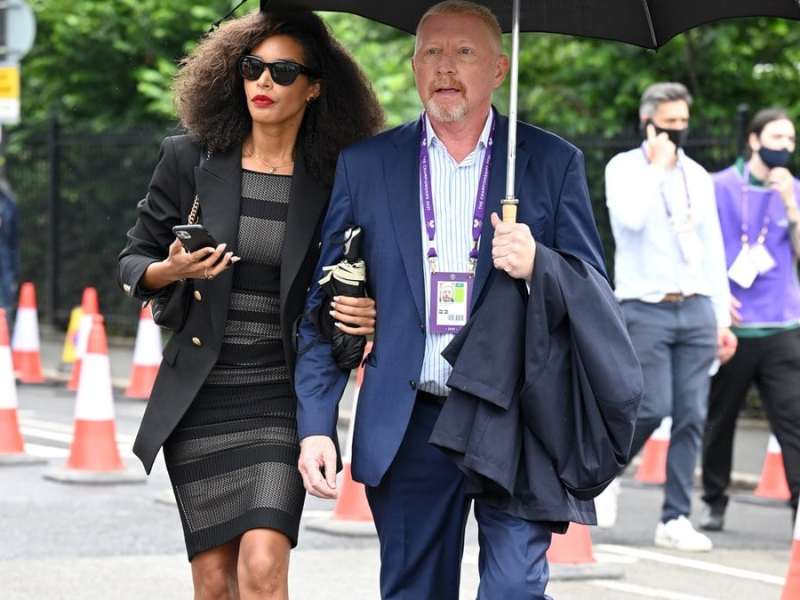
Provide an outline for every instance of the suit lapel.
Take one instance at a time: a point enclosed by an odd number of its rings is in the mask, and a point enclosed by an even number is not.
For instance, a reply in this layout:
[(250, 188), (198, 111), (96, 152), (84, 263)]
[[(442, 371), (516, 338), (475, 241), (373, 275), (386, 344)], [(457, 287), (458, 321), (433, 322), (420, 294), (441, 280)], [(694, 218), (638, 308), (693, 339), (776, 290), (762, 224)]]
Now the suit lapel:
[(398, 245), (402, 256), (402, 260), (421, 323), (425, 321), (424, 296), (424, 284), (420, 212), (418, 151), (419, 135), (418, 123), (414, 122), (407, 125), (399, 130), (394, 141), (398, 153), (384, 158), (384, 167), (386, 175), (388, 200)]
[[(495, 144), (491, 164), (486, 216), (484, 220), (481, 237), (479, 258), (476, 270), (475, 284), (472, 296), (473, 309), (493, 269), (493, 262), (491, 254), (493, 236), (494, 232), (490, 217), (491, 213), (495, 212), (502, 217), (501, 208), (501, 199), (505, 197), (505, 192), (508, 144), (508, 118), (496, 112), (498, 120), (495, 135)], [(530, 157), (523, 143), (518, 137), (515, 162), (516, 166), (515, 196), (519, 199), (521, 186), (521, 175), (525, 172)]]
[[(227, 251), (236, 251), (241, 198), (241, 145), (236, 145), (227, 151), (202, 158), (199, 165), (195, 170), (196, 191), (200, 204), (200, 221), (218, 242), (227, 244)], [(233, 269), (227, 269), (220, 274), (213, 283), (209, 282), (205, 290), (214, 297), (213, 305), (216, 309), (211, 311), (212, 325), (217, 332), (224, 330), (229, 298), (233, 280)]]
[(293, 177), (291, 194), (289, 203), (284, 245), (282, 252), (280, 284), (281, 315), (283, 315), (289, 293), (312, 243), (319, 224), (328, 202), (330, 192), (323, 185), (315, 180), (308, 174), (303, 157), (298, 154)]

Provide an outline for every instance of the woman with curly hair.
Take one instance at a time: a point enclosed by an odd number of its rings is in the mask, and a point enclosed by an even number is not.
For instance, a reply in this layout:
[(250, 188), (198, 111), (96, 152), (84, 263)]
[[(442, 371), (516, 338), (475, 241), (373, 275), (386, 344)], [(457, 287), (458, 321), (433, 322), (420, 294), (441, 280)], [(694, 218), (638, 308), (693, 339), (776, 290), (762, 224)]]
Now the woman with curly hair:
[[(149, 472), (161, 446), (177, 501), (197, 598), (287, 598), (289, 549), (295, 545), (305, 494), (297, 463), (299, 452), (292, 376), (296, 357), (295, 329), (319, 254), (319, 230), (327, 205), (337, 156), (345, 146), (375, 133), (382, 124), (382, 112), (366, 79), (316, 15), (306, 12), (279, 14), (259, 13), (233, 20), (205, 38), (182, 64), (174, 86), (179, 117), (190, 134), (166, 138), (146, 197), (138, 205), (138, 219), (119, 258), (122, 289), (134, 297), (169, 307), (178, 302), (182, 318), (176, 323), (133, 448)], [(332, 313), (345, 332), (364, 336), (374, 331), (374, 301), (364, 298), (339, 298)], [(171, 228), (186, 223), (197, 198), (199, 220), (218, 245), (187, 252)]]

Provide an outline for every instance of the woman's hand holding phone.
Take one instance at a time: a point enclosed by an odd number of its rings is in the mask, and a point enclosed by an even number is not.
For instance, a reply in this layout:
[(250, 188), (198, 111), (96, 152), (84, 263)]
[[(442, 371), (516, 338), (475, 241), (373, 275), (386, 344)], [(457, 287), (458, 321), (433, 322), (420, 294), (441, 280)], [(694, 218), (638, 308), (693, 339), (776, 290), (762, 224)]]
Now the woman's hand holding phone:
[(146, 289), (157, 290), (177, 281), (188, 279), (212, 279), (235, 263), (239, 261), (240, 257), (234, 256), (232, 252), (225, 252), (226, 244), (221, 244), (216, 247), (205, 247), (191, 253), (185, 250), (180, 240), (176, 238), (169, 247), (167, 258), (161, 261), (152, 263), (146, 270), (141, 283)]
[(221, 244), (216, 247), (205, 247), (190, 253), (183, 246), (180, 240), (176, 238), (170, 246), (168, 256), (164, 261), (168, 266), (168, 271), (176, 281), (183, 279), (212, 279), (236, 262), (240, 261), (240, 257), (234, 256), (233, 252), (225, 252), (226, 244)]

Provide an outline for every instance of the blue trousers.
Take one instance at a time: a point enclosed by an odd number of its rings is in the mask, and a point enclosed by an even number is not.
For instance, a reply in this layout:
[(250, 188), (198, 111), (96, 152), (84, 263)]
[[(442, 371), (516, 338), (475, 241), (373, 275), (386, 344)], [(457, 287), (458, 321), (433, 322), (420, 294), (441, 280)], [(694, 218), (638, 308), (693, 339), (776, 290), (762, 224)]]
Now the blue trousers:
[(716, 354), (716, 321), (710, 298), (702, 296), (694, 296), (681, 302), (652, 304), (638, 301), (624, 301), (621, 306), (629, 334), (642, 367), (644, 386), (644, 396), (639, 408), (631, 451), (631, 459), (638, 453), (664, 417), (673, 417), (667, 461), (667, 476), (661, 520), (664, 522), (690, 514), (694, 472), (698, 460), (707, 411), (707, 400), (710, 383), (709, 370)]
[[(379, 536), (381, 557), (380, 586), (382, 600), (459, 600), (460, 568), (464, 544), (465, 526), (472, 501), (463, 493), (463, 475), (453, 462), (427, 442), (441, 408), (435, 404), (417, 400), (407, 432), (396, 457), (378, 487), (367, 487), (367, 495)], [(479, 529), (479, 600), (548, 600), (545, 590), (549, 576), (546, 553), (551, 541), (551, 531), (544, 525), (512, 517), (479, 501), (475, 501), (475, 514)]]

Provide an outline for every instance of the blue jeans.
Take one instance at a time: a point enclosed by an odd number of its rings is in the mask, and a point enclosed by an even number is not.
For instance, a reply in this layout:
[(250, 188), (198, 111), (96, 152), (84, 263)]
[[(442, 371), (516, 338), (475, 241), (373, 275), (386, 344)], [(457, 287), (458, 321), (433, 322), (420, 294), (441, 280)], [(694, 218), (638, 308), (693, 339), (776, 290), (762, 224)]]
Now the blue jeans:
[(694, 296), (681, 302), (666, 302), (655, 304), (636, 301), (624, 301), (621, 306), (628, 330), (642, 367), (645, 393), (639, 408), (630, 457), (636, 456), (664, 417), (673, 418), (667, 464), (667, 477), (661, 522), (690, 514), (694, 472), (700, 449), (707, 411), (707, 400), (710, 381), (709, 370), (714, 360), (716, 351), (716, 320), (710, 299), (704, 296)]
[[(440, 410), (436, 404), (417, 401), (406, 434), (396, 457), (378, 487), (367, 487), (367, 495), (379, 536), (381, 557), (380, 586), (382, 600), (458, 600), (465, 527), (471, 501), (463, 492), (463, 474), (445, 454), (427, 442)], [(543, 525), (513, 517), (476, 500), (475, 513), (479, 528), (479, 563), (480, 583), (477, 600), (550, 600), (545, 594), (549, 576), (546, 554), (551, 542), (551, 531)]]

